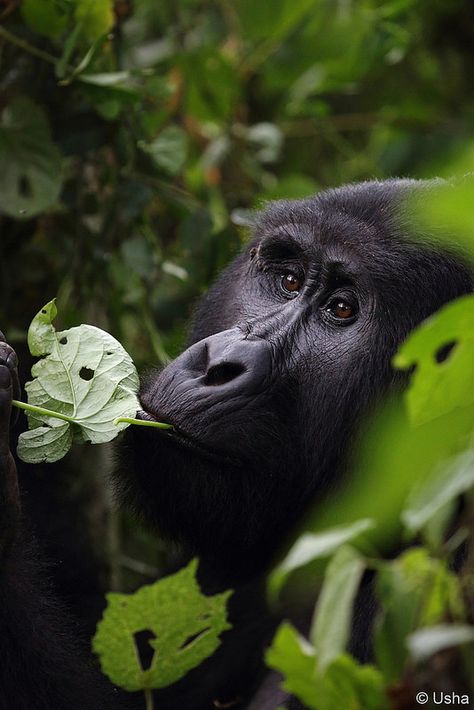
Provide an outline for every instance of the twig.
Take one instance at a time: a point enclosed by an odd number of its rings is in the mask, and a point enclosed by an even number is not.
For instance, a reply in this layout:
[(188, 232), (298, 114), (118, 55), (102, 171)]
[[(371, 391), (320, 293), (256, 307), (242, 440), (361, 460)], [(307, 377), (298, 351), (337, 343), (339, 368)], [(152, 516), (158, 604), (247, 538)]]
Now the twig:
[(2, 38), (6, 41), (18, 47), (26, 52), (43, 60), (51, 64), (56, 64), (57, 60), (53, 55), (34, 46), (25, 40), (11, 33), (4, 27), (0, 25), (0, 38)]

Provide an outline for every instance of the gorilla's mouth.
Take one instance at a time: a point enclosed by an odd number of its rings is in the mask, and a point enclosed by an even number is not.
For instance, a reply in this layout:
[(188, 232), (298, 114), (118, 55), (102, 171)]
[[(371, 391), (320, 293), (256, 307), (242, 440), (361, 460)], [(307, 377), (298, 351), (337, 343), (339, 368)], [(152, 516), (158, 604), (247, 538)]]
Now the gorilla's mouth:
[(154, 434), (164, 437), (181, 447), (183, 447), (203, 457), (216, 463), (229, 465), (233, 467), (237, 467), (242, 464), (234, 457), (228, 453), (211, 447), (203, 443), (195, 437), (174, 424), (169, 418), (159, 415), (159, 417), (142, 408), (136, 415), (137, 419), (152, 421), (159, 421), (171, 425), (173, 429), (153, 429)]

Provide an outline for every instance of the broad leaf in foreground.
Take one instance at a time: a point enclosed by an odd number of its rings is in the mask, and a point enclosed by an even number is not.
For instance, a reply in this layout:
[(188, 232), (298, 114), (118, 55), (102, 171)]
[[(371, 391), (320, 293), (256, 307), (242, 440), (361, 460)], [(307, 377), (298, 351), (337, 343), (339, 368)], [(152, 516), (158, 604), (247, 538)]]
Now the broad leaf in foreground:
[[(227, 620), (226, 605), (231, 591), (207, 597), (201, 593), (196, 578), (197, 560), (193, 560), (186, 568), (151, 585), (144, 586), (132, 595), (113, 593), (107, 595), (108, 604), (93, 641), (93, 649), (99, 656), (103, 672), (117, 685), (130, 691), (146, 690), (165, 687), (175, 682), (213, 653), (220, 644), (220, 634), (231, 627)], [(149, 667), (143, 667), (136, 643), (137, 634), (147, 633), (149, 644), (154, 652)]]

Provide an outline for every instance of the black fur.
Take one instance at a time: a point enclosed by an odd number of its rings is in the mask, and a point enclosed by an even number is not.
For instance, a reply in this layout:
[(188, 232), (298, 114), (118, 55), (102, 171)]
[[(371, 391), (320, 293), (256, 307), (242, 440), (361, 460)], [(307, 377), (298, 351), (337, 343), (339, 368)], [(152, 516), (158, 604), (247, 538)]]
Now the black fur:
[[(405, 180), (366, 183), (327, 191), (311, 199), (272, 203), (260, 216), (251, 242), (225, 271), (197, 308), (187, 350), (165, 370), (150, 373), (144, 380), (140, 399), (147, 415), (172, 422), (174, 433), (130, 427), (123, 447), (117, 485), (122, 501), (169, 539), (182, 545), (183, 556), (201, 555), (201, 583), (209, 594), (232, 585), (237, 590), (229, 606), (233, 625), (216, 654), (176, 685), (155, 695), (159, 710), (208, 710), (236, 700), (232, 707), (253, 710), (274, 710), (284, 701), (275, 676), (264, 677), (262, 650), (271, 637), (273, 622), (265, 610), (263, 587), (265, 571), (282, 541), (309, 504), (337, 484), (349, 458), (350, 442), (364, 413), (391, 387), (400, 385), (402, 376), (391, 369), (391, 357), (410, 330), (446, 302), (473, 290), (472, 270), (451, 245), (415, 235), (407, 199), (431, 189), (431, 184)], [(84, 696), (58, 701), (58, 671), (49, 673), (35, 641), (36, 667), (29, 663), (23, 675), (22, 703), (17, 703), (18, 668), (24, 667), (22, 652), (28, 634), (35, 635), (30, 613), (41, 603), (23, 581), (35, 578), (29, 567), (21, 568), (21, 556), (10, 553), (7, 566), (2, 566), (3, 587), (0, 593), (0, 708), (103, 708), (110, 700), (84, 701)], [(70, 641), (59, 636), (57, 616), (46, 592), (40, 592), (45, 606), (44, 654)], [(337, 319), (334, 305), (340, 300), (352, 305), (354, 318)], [(280, 279), (287, 273), (301, 281), (299, 292), (285, 292)], [(64, 652), (64, 693), (68, 696), (70, 655)], [(83, 688), (88, 672), (83, 667), (75, 675)], [(132, 696), (123, 702), (140, 708), (141, 698)], [(19, 619), (16, 637), (10, 618)], [(12, 642), (5, 643), (5, 627)], [(363, 636), (363, 616), (358, 616)]]

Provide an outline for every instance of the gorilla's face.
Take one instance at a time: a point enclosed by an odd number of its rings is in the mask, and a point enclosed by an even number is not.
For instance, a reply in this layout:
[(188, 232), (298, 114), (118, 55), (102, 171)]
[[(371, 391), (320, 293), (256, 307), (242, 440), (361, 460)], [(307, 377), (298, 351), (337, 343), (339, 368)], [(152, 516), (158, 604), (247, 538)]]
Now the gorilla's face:
[(261, 217), (250, 245), (228, 268), (198, 307), (189, 348), (169, 366), (146, 377), (140, 396), (145, 415), (174, 425), (173, 432), (133, 428), (128, 432), (126, 497), (167, 535), (185, 542), (197, 552), (225, 559), (242, 557), (249, 569), (258, 564), (315, 495), (338, 477), (352, 432), (362, 413), (397, 377), (390, 364), (393, 353), (410, 329), (445, 302), (472, 288), (469, 272), (451, 257), (416, 243), (402, 224), (403, 194), (414, 191), (416, 183), (370, 183), (328, 192), (310, 200), (275, 203)]

